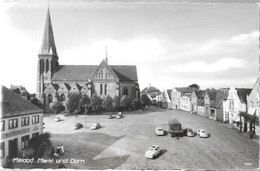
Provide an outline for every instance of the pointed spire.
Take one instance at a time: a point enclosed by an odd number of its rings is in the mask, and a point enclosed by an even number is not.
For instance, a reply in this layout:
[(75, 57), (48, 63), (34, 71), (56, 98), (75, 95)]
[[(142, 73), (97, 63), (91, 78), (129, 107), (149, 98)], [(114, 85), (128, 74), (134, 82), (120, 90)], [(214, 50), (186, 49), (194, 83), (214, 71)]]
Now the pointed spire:
[(49, 6), (48, 7), (46, 19), (44, 30), (42, 42), (40, 52), (40, 54), (49, 54), (51, 53), (57, 56), (55, 43), (53, 31), (52, 26), (51, 19), (50, 15)]
[(107, 44), (106, 46), (106, 60), (105, 58), (106, 62), (108, 62), (107, 53)]

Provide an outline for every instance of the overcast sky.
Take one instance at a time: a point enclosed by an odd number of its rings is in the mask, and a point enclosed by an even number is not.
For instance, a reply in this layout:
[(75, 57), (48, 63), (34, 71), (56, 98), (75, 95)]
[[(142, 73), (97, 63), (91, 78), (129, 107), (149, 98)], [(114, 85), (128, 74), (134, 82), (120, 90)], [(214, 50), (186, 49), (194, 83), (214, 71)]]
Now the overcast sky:
[[(108, 56), (108, 63), (112, 65), (137, 65), (139, 84), (141, 90), (150, 84), (162, 90), (185, 86), (196, 83), (203, 89), (212, 88), (228, 87), (232, 86), (237, 87), (252, 88), (259, 74), (259, 8), (257, 4), (244, 4), (234, 3), (224, 4), (216, 3), (212, 4), (178, 3), (159, 3), (89, 2), (72, 3), (67, 2), (53, 2), (49, 4), (55, 40), (60, 65), (98, 65), (105, 57), (105, 48), (107, 44)], [(0, 17), (1, 25), (0, 29), (1, 63), (1, 84), (9, 88), (11, 84), (25, 86), (30, 93), (35, 93), (36, 89), (37, 59), (42, 39), (48, 4), (42, 1), (36, 2), (27, 1), (15, 3), (8, 2), (2, 3)]]

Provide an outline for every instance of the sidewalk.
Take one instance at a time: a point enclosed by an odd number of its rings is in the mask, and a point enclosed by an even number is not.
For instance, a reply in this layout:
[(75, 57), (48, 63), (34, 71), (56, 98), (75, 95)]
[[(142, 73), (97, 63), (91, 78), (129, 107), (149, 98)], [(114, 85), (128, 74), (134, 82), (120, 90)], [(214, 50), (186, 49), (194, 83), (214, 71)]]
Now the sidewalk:
[(238, 133), (249, 138), (250, 139), (254, 142), (260, 145), (259, 142), (259, 135), (258, 137), (255, 133), (253, 136), (253, 138), (250, 138), (249, 133), (250, 132), (241, 132), (241, 134), (239, 128), (234, 126), (231, 124), (226, 124), (220, 123), (220, 124), (228, 127)]

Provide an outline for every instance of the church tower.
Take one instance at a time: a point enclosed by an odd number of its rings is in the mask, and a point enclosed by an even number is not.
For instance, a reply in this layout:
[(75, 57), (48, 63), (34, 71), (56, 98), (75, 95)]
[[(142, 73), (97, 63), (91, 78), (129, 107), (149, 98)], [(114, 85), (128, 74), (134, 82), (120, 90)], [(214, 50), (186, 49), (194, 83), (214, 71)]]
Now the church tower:
[(54, 37), (51, 20), (49, 8), (48, 8), (45, 25), (43, 35), (43, 37), (40, 49), (38, 56), (37, 78), (37, 82), (36, 95), (37, 98), (42, 101), (44, 89), (46, 83), (50, 83), (52, 79), (52, 77), (56, 69), (59, 65), (58, 60), (58, 55), (56, 51), (56, 49)]

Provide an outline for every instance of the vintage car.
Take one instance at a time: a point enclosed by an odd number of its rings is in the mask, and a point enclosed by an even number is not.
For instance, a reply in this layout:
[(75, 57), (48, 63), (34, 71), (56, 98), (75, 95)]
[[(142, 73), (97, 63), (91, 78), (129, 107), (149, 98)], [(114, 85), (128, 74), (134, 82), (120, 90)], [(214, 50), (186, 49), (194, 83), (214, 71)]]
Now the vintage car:
[(151, 158), (152, 159), (156, 157), (160, 152), (160, 149), (158, 145), (151, 145), (153, 146), (149, 147), (148, 151), (145, 153), (145, 157), (147, 158)]
[(164, 131), (161, 127), (157, 127), (155, 130), (156, 135), (161, 136), (159, 135), (164, 135)]
[(205, 133), (207, 132), (203, 129), (198, 129), (197, 131), (197, 135), (198, 135), (202, 138), (207, 138), (208, 137), (208, 133)]
[(91, 130), (95, 130), (101, 128), (101, 125), (98, 123), (93, 123), (91, 127), (90, 128)]

